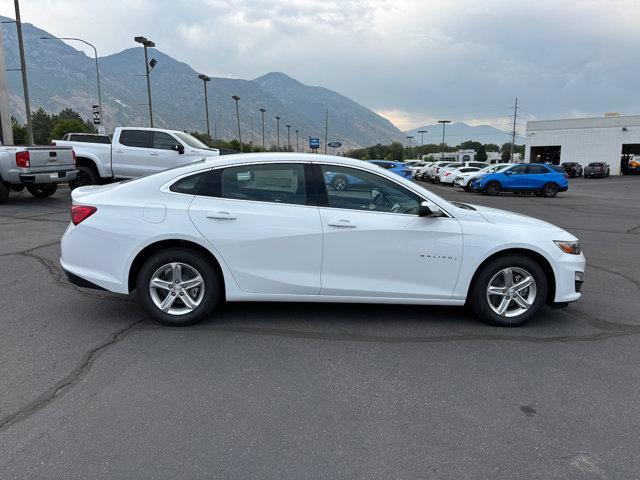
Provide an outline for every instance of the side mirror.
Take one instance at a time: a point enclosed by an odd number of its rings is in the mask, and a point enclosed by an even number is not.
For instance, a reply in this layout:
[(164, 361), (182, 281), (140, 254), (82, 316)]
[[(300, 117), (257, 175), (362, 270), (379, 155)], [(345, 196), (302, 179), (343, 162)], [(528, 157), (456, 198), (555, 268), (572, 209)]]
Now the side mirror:
[(171, 149), (178, 152), (179, 154), (183, 154), (185, 150), (183, 145), (181, 144), (175, 144), (177, 145), (173, 145)]
[(430, 201), (426, 200), (420, 203), (418, 211), (418, 215), (421, 217), (438, 217), (443, 215), (439, 207), (434, 203)]

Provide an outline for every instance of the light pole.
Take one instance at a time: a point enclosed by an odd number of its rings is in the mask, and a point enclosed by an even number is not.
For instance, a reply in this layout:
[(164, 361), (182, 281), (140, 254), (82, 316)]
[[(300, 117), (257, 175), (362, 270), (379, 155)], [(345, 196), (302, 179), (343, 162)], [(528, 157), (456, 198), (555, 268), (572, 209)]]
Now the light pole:
[(412, 148), (412, 138), (413, 140), (414, 136), (408, 136), (406, 137), (409, 141), (409, 148)]
[(296, 152), (300, 151), (299, 150), (299, 130), (297, 129), (295, 130), (296, 136)]
[(28, 85), (26, 61), (25, 60), (24, 45), (22, 31), (22, 27), (20, 15), (19, 0), (14, 0), (14, 2), (18, 43), (20, 59), (20, 68), (22, 75), (25, 108), (25, 112), (27, 127), (27, 145), (31, 146), (34, 143), (33, 138), (29, 92)]
[(145, 73), (147, 85), (148, 101), (148, 105), (150, 121), (150, 127), (153, 128), (154, 127), (153, 120), (153, 115), (151, 95), (150, 79), (149, 74), (151, 70), (150, 67), (153, 68), (157, 62), (154, 58), (152, 61), (153, 65), (149, 65), (147, 49), (155, 47), (155, 43), (153, 41), (149, 40), (142, 36), (134, 36), (134, 41), (143, 45), (144, 49), (145, 69)]
[(288, 150), (289, 151), (291, 150), (290, 133), (290, 131), (291, 125), (286, 125), (287, 130), (287, 134)]
[(240, 152), (242, 153), (243, 149), (242, 145), (241, 132), (240, 124), (239, 111), (239, 103), (240, 97), (236, 95), (233, 95), (232, 98), (234, 101), (235, 99), (236, 107), (237, 118), (238, 134), (240, 146)]
[(104, 114), (102, 109), (101, 92), (100, 80), (98, 59), (97, 50), (95, 46), (87, 41), (79, 38), (69, 37), (53, 37), (41, 36), (40, 39), (43, 40), (59, 40), (78, 41), (87, 45), (91, 47), (94, 51), (94, 55), (96, 75), (97, 89), (98, 103), (100, 114), (100, 122), (97, 124), (102, 125), (102, 118)]
[(280, 149), (280, 138), (279, 133), (280, 135), (279, 125), (280, 117), (278, 116), (276, 116), (277, 126), (277, 146), (278, 152)]
[(424, 134), (428, 132), (427, 130), (420, 130), (417, 132), (421, 134), (421, 146), (424, 146)]
[(260, 110), (262, 117), (262, 146), (263, 150), (266, 150), (265, 145), (265, 117), (264, 117), (266, 110), (265, 108), (261, 108), (258, 110)]
[(208, 101), (207, 82), (211, 81), (211, 78), (204, 74), (201, 74), (197, 77), (202, 80), (204, 85), (205, 112), (206, 120), (207, 131), (207, 135), (211, 138), (210, 131), (209, 112), (208, 105)]
[(438, 120), (438, 124), (439, 123), (443, 125), (443, 134), (441, 148), (441, 161), (444, 157), (445, 139), (445, 133), (446, 125), (447, 123), (451, 123), (451, 121), (447, 120)]

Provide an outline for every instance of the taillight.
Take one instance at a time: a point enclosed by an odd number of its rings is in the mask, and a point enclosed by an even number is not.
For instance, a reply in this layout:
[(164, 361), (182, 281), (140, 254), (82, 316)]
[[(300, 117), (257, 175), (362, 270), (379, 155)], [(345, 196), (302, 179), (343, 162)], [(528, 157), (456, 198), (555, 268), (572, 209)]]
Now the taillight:
[(52, 146), (56, 146), (56, 142), (55, 141), (51, 141), (49, 145)]
[(97, 208), (93, 206), (79, 205), (71, 205), (71, 217), (73, 225), (77, 225), (79, 224), (97, 211)]
[(29, 151), (19, 151), (17, 152), (16, 153), (16, 163), (17, 167), (25, 168), (29, 168), (30, 166), (30, 155)]
[(76, 158), (76, 154), (74, 150), (72, 148), (72, 153), (73, 165), (76, 166), (77, 164)]
[(451, 173), (452, 172), (447, 172), (446, 174), (445, 172), (445, 177), (450, 175)]

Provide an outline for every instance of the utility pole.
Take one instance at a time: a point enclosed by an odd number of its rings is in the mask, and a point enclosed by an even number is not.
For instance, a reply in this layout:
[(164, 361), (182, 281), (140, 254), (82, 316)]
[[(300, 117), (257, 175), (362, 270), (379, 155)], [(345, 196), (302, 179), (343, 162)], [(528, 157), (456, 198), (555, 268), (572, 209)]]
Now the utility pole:
[(251, 133), (250, 148), (250, 152), (253, 152), (254, 132), (253, 125), (253, 119), (254, 118), (250, 117), (250, 125)]
[(205, 107), (206, 119), (207, 135), (211, 138), (210, 132), (209, 111), (208, 104), (208, 100), (207, 83), (212, 79), (205, 74), (201, 74), (197, 77), (202, 80), (203, 80), (204, 88)]
[(279, 127), (280, 117), (278, 116), (276, 116), (277, 126), (277, 149), (279, 152), (280, 148), (280, 132)]
[(286, 125), (287, 131), (287, 135), (288, 151), (292, 150), (291, 149), (290, 135), (290, 131), (291, 125)]
[(1, 139), (3, 145), (12, 145), (14, 144), (12, 132), (11, 113), (9, 103), (9, 95), (7, 86), (5, 60), (4, 50), (2, 38), (2, 33), (0, 30), (0, 119)]
[(145, 73), (147, 86), (148, 100), (148, 106), (150, 121), (150, 127), (153, 128), (154, 127), (151, 94), (150, 79), (149, 75), (152, 68), (156, 65), (157, 61), (153, 58), (152, 61), (153, 65), (150, 66), (148, 59), (148, 54), (147, 49), (155, 47), (155, 43), (153, 41), (149, 40), (142, 36), (134, 36), (134, 41), (143, 45), (144, 49), (145, 69)]
[(243, 150), (241, 135), (240, 121), (239, 114), (239, 103), (240, 97), (236, 95), (232, 95), (232, 99), (235, 100), (236, 105), (237, 121), (238, 131), (238, 135), (240, 147), (240, 151), (242, 154)]
[(446, 125), (447, 123), (451, 123), (451, 121), (447, 120), (440, 120), (437, 122), (443, 125), (443, 132), (441, 148), (441, 161), (444, 157), (445, 141), (445, 133)]
[(297, 129), (295, 130), (296, 136), (296, 152), (300, 151), (299, 150), (299, 130)]
[(265, 108), (261, 108), (259, 109), (262, 115), (262, 146), (263, 150), (266, 150), (265, 145), (265, 119), (264, 115), (266, 111), (266, 109)]
[(23, 90), (24, 94), (25, 112), (27, 127), (27, 145), (33, 145), (34, 142), (33, 137), (33, 133), (31, 119), (31, 113), (27, 74), (27, 70), (25, 58), (24, 47), (20, 14), (19, 0), (14, 0), (17, 34), (20, 59), (20, 67), (22, 74)]
[(405, 137), (409, 140), (409, 149), (413, 148), (412, 147), (412, 139), (415, 137), (413, 136), (409, 136)]
[(326, 156), (327, 152), (328, 130), (328, 110), (327, 108), (325, 115), (325, 129), (324, 148), (324, 153)]
[(512, 138), (510, 156), (510, 162), (513, 163), (514, 149), (516, 130), (517, 108), (518, 110), (518, 99), (516, 96), (515, 100), (514, 111), (513, 123)]
[(424, 146), (424, 134), (428, 132), (427, 130), (420, 130), (417, 132), (421, 134), (421, 146)]

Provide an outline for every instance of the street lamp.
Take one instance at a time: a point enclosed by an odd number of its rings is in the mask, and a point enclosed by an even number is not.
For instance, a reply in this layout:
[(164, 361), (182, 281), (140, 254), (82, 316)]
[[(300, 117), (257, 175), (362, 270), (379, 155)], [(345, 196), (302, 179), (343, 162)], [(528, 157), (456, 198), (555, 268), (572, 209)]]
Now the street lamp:
[(290, 133), (290, 129), (291, 125), (286, 125), (287, 131), (288, 150), (289, 151), (291, 150)]
[(297, 129), (295, 130), (296, 136), (296, 152), (300, 151), (299, 150), (299, 130)]
[(265, 145), (265, 122), (264, 115), (267, 109), (263, 108), (258, 109), (260, 110), (262, 117), (262, 146), (263, 150), (266, 150)]
[(278, 151), (280, 150), (280, 146), (279, 125), (280, 118), (279, 116), (275, 116), (277, 123), (277, 147)]
[(201, 74), (197, 77), (202, 80), (204, 85), (205, 112), (206, 118), (207, 134), (211, 139), (210, 131), (209, 112), (208, 105), (208, 101), (207, 82), (211, 81), (211, 78), (204, 74)]
[(406, 136), (406, 137), (409, 141), (409, 148), (412, 148), (412, 138), (413, 140), (414, 136)]
[(157, 63), (156, 59), (152, 59), (153, 66), (149, 64), (148, 57), (147, 49), (155, 47), (155, 43), (153, 41), (149, 40), (142, 36), (134, 36), (134, 41), (143, 45), (144, 49), (145, 69), (145, 73), (147, 85), (148, 99), (148, 105), (150, 121), (150, 127), (153, 128), (154, 127), (153, 120), (153, 116), (151, 95), (151, 91), (149, 74), (151, 70)]
[(240, 126), (239, 109), (239, 103), (240, 97), (236, 95), (233, 95), (232, 98), (234, 101), (235, 99), (236, 107), (237, 118), (238, 134), (240, 146), (240, 152), (242, 153), (243, 149), (242, 145), (241, 132)]
[(40, 39), (43, 40), (59, 40), (78, 41), (83, 43), (89, 46), (93, 49), (94, 53), (96, 75), (97, 87), (98, 103), (100, 114), (100, 122), (97, 124), (102, 124), (102, 118), (103, 114), (101, 96), (101, 92), (99, 70), (98, 59), (96, 47), (92, 44), (84, 40), (79, 38), (69, 37), (55, 37), (41, 36)]
[(438, 124), (439, 123), (443, 125), (443, 134), (441, 148), (441, 161), (444, 157), (445, 139), (445, 133), (446, 125), (447, 123), (451, 123), (451, 121), (447, 120), (438, 120)]
[(418, 134), (419, 132), (421, 135), (421, 146), (425, 145), (424, 144), (424, 134), (428, 132), (427, 130), (418, 130)]

